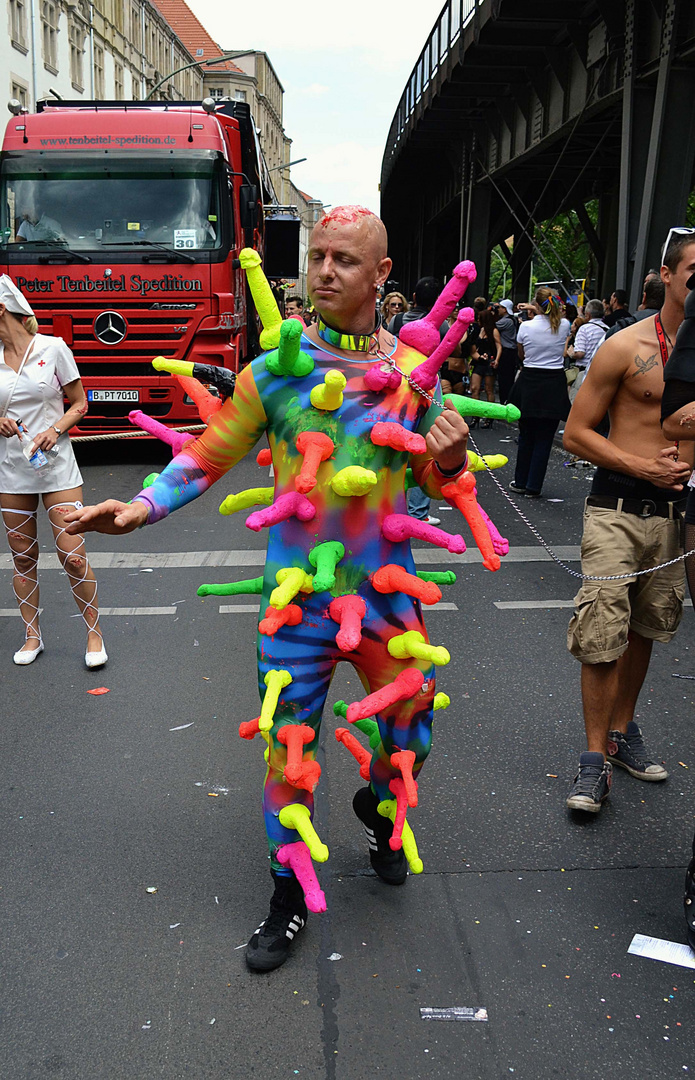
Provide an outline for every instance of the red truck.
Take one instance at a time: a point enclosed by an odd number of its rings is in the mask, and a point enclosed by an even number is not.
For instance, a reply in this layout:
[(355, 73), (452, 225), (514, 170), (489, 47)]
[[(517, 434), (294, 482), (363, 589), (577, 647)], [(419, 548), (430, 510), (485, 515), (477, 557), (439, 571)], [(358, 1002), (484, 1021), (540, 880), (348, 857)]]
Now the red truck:
[[(247, 103), (233, 101), (216, 103), (208, 98), (204, 103), (130, 102), (42, 102), (35, 114), (17, 113), (7, 126), (0, 159), (0, 271), (10, 275), (35, 309), (40, 331), (62, 337), (74, 352), (88, 397), (90, 411), (78, 430), (83, 434), (128, 429), (127, 413), (135, 407), (169, 425), (195, 424), (198, 412), (171, 376), (154, 372), (150, 363), (156, 355), (237, 370), (257, 352), (257, 323), (243, 273), (235, 264), (240, 248), (252, 246), (262, 252), (271, 235), (271, 222), (264, 223), (263, 205), (276, 201)], [(276, 215), (284, 226), (288, 215)]]

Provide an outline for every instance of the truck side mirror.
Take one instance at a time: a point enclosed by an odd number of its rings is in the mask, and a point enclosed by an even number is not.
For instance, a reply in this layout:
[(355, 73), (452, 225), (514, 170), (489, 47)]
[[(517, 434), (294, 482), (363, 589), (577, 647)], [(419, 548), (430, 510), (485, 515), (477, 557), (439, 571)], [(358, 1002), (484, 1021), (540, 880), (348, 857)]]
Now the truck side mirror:
[(247, 237), (253, 234), (258, 222), (258, 191), (256, 185), (247, 184), (243, 184), (240, 189), (240, 214), (241, 224)]

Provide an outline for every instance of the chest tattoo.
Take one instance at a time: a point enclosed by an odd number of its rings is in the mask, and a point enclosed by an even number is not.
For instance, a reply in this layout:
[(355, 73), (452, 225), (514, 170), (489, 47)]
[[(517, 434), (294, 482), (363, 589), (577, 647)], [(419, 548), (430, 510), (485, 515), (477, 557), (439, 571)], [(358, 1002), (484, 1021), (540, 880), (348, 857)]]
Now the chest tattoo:
[(642, 358), (637, 354), (634, 361), (637, 369), (632, 375), (633, 378), (638, 375), (643, 375), (653, 368), (657, 365), (656, 353), (645, 359)]

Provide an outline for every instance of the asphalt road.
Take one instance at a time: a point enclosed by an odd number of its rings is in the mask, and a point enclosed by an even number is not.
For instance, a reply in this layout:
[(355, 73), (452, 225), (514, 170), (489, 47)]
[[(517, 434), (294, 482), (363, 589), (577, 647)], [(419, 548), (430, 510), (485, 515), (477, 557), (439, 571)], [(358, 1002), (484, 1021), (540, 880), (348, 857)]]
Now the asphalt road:
[[(426, 870), (397, 890), (383, 885), (368, 868), (366, 841), (349, 805), (359, 782), (356, 763), (333, 738), (333, 712), (326, 712), (316, 826), (332, 855), (319, 872), (329, 912), (311, 918), (286, 966), (265, 977), (245, 968), (243, 946), (266, 911), (271, 887), (259, 808), (264, 763), (259, 745), (238, 739), (237, 724), (259, 713), (254, 671), (255, 612), (219, 610), (256, 598), (196, 597), (198, 584), (257, 576), (263, 561), (262, 537), (244, 528), (244, 514), (222, 519), (216, 509), (226, 493), (263, 483), (265, 474), (250, 456), (213, 491), (165, 522), (124, 538), (88, 537), (100, 588), (109, 663), (101, 673), (83, 668), (84, 633), (63, 574), (56, 569), (43, 520), (42, 624), (47, 651), (29, 668), (14, 667), (10, 656), (21, 640), (7, 556), (1, 556), (0, 655), (4, 658), (0, 833), (0, 1075), (3, 1080), (139, 1080), (156, 1077), (334, 1080), (445, 1078), (540, 1080), (553, 1077), (669, 1080), (695, 1071), (692, 1014), (695, 972), (627, 954), (634, 933), (683, 942), (681, 889), (694, 823), (693, 684), (671, 675), (695, 675), (692, 610), (671, 647), (657, 646), (638, 712), (649, 744), (672, 771), (666, 784), (647, 784), (617, 774), (611, 799), (597, 818), (568, 814), (563, 801), (583, 743), (578, 665), (565, 650), (565, 633), (576, 582), (550, 562), (486, 476), (479, 479), (480, 500), (512, 544), (511, 554), (495, 576), (470, 559), (422, 549), (423, 566), (457, 569), (458, 581), (444, 592), (449, 607), (427, 615), (431, 638), (449, 648), (453, 661), (437, 678), (453, 705), (436, 716), (434, 749), (421, 778), (420, 807), (410, 815)], [(565, 557), (576, 560), (590, 470), (563, 468), (564, 454), (554, 452), (542, 502), (520, 500), (523, 510)], [(132, 496), (161, 454), (151, 447), (82, 452), (86, 499)], [(421, 1008), (486, 1008), (488, 1022), (422, 1020)], [(349, 665), (341, 665), (329, 701), (363, 696)], [(485, 451), (515, 453), (507, 429), (475, 433)], [(457, 512), (443, 510), (443, 527), (468, 533)]]

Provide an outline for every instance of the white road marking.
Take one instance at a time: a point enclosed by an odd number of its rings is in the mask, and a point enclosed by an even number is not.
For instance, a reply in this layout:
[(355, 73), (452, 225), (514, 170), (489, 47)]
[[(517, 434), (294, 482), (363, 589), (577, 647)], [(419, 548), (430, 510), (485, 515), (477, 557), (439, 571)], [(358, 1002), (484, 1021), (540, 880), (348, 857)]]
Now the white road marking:
[(260, 610), (260, 602), (255, 603), (243, 604), (235, 604), (219, 605), (219, 614), (246, 613), (258, 613)]
[[(573, 599), (566, 600), (526, 601), (498, 601), (494, 602), (494, 606), (501, 610), (537, 610), (558, 608), (573, 609), (575, 605)], [(684, 601), (684, 607), (692, 607), (692, 602), (689, 598)]]
[(150, 607), (110, 607), (100, 608), (100, 615), (107, 616), (154, 616), (173, 615), (177, 614), (177, 608), (174, 606), (154, 606)]

